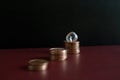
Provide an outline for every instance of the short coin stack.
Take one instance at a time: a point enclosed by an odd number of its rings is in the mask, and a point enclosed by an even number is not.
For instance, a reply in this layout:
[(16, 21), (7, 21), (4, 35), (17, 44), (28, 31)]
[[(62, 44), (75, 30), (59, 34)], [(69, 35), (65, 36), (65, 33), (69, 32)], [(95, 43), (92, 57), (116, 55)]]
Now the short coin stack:
[(50, 58), (51, 60), (60, 61), (65, 60), (67, 57), (67, 51), (63, 48), (51, 48), (50, 51)]
[(28, 69), (32, 71), (36, 71), (45, 70), (47, 69), (48, 61), (43, 59), (33, 59), (29, 61), (28, 64)]
[(68, 54), (79, 54), (80, 52), (79, 41), (77, 41), (69, 42), (65, 41), (65, 47), (67, 51)]

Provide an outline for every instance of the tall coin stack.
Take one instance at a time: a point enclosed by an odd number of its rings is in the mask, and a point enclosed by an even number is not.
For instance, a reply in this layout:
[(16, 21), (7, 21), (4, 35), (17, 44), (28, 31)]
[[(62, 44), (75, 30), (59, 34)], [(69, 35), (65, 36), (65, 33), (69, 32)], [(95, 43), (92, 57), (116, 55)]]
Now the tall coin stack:
[(67, 51), (68, 54), (79, 54), (80, 53), (80, 49), (79, 44), (80, 44), (78, 40), (77, 42), (78, 37), (76, 33), (75, 32), (71, 32), (67, 34), (65, 43), (65, 47)]
[(67, 51), (68, 54), (79, 54), (80, 52), (79, 41), (74, 41), (76, 42), (65, 42), (65, 47)]
[(50, 51), (50, 59), (56, 61), (62, 61), (66, 59), (67, 59), (67, 51), (63, 48), (51, 48)]

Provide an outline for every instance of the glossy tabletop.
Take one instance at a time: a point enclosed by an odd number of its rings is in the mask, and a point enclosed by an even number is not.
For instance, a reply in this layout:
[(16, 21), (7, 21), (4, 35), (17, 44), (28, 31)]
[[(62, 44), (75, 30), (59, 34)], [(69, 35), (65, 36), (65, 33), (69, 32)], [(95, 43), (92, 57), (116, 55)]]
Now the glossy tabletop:
[(27, 62), (31, 59), (38, 58), (49, 59), (49, 48), (38, 48), (20, 49), (8, 49), (0, 50), (0, 80), (120, 80), (120, 46), (90, 46), (86, 47), (82, 47), (80, 48), (81, 52), (79, 56), (72, 55), (68, 55), (68, 59), (64, 61), (50, 61), (47, 70), (38, 72), (36, 72), (28, 71), (26, 65), (27, 67)]

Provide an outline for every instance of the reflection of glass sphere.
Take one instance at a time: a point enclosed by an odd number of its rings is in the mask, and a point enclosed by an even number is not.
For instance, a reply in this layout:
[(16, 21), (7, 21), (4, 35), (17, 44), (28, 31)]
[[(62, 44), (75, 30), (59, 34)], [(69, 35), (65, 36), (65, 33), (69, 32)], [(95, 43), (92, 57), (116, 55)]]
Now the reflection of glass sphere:
[(72, 42), (77, 41), (78, 37), (76, 33), (75, 32), (71, 32), (67, 34), (66, 39), (67, 42)]

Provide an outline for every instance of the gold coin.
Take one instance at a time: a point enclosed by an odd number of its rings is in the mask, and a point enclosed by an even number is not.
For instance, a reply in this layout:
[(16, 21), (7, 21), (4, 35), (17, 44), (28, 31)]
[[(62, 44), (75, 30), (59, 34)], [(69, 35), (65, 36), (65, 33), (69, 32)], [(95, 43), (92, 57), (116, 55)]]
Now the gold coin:
[(79, 54), (80, 52), (79, 41), (70, 42), (66, 42), (65, 40), (65, 47), (67, 51), (68, 54)]
[(67, 50), (63, 48), (50, 48), (50, 50), (51, 58), (50, 56), (51, 60), (55, 60), (56, 62), (56, 60), (60, 61), (61, 59), (61, 61), (66, 59), (67, 57)]
[(48, 68), (47, 67), (48, 61), (43, 59), (33, 59), (29, 61), (28, 64), (28, 69), (34, 71), (44, 70)]

